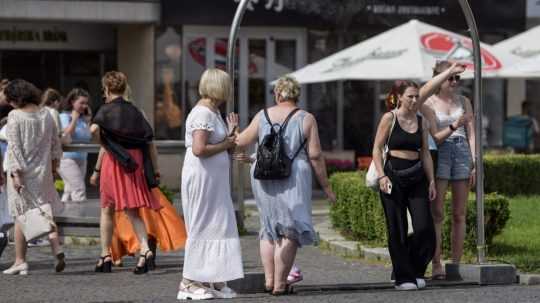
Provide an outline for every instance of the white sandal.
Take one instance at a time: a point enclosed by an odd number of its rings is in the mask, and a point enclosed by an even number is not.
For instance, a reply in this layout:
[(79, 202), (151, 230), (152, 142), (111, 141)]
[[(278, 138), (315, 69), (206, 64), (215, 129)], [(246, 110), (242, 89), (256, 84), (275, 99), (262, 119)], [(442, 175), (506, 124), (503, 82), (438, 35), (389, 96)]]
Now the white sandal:
[(218, 289), (215, 285), (219, 283), (213, 283), (212, 282), (211, 287), (216, 298), (225, 299), (231, 299), (236, 297), (237, 296), (236, 292), (229, 287), (224, 282), (222, 287)]
[(206, 300), (215, 298), (215, 297), (211, 290), (205, 287), (201, 283), (193, 281), (187, 284), (187, 285), (182, 281), (180, 284), (179, 290), (177, 296), (177, 300)]

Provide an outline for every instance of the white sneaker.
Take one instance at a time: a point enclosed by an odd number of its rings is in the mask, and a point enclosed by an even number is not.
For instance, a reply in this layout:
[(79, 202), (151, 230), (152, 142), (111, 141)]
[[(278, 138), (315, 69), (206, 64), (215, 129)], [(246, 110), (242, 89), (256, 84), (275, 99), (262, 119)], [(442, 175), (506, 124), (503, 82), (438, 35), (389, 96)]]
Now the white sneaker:
[(416, 280), (417, 284), (417, 288), (420, 289), (426, 288), (426, 281), (422, 278), (417, 278)]
[(7, 269), (3, 271), (3, 274), (10, 275), (27, 275), (28, 273), (28, 265), (26, 262), (15, 265), (14, 265)]
[(216, 298), (227, 299), (231, 299), (236, 297), (237, 296), (236, 292), (229, 287), (225, 284), (221, 289), (217, 289), (213, 283), (212, 285), (212, 289), (213, 293)]
[(177, 294), (177, 300), (203, 300), (214, 299), (215, 297), (211, 290), (205, 287), (199, 282), (192, 282), (186, 285), (182, 281), (180, 284), (179, 290)]
[(414, 290), (418, 290), (418, 288), (416, 284), (410, 282), (406, 282), (395, 286), (396, 291), (397, 290), (404, 291)]

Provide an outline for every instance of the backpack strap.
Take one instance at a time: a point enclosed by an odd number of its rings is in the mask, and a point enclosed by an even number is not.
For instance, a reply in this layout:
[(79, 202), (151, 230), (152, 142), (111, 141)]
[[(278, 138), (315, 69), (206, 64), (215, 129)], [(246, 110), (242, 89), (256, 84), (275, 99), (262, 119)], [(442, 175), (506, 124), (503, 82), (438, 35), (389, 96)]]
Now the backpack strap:
[(391, 126), (388, 137), (386, 142), (385, 147), (387, 150), (388, 153), (390, 151), (388, 147), (392, 133), (396, 123), (397, 118), (397, 114), (395, 110), (393, 110), (391, 111), (393, 118)]
[(290, 112), (282, 124), (280, 128), (280, 133), (284, 132), (289, 122), (289, 121), (296, 112), (300, 110), (299, 108), (295, 108)]
[[(301, 145), (297, 150), (293, 156), (291, 160), (294, 160), (299, 154), (301, 150), (305, 148), (305, 144), (307, 143), (307, 138), (305, 138), (302, 143)], [(307, 149), (306, 152), (307, 154)]]
[(271, 121), (268, 113), (267, 109), (266, 107), (263, 111), (265, 117), (269, 125), (271, 126), (273, 125)]

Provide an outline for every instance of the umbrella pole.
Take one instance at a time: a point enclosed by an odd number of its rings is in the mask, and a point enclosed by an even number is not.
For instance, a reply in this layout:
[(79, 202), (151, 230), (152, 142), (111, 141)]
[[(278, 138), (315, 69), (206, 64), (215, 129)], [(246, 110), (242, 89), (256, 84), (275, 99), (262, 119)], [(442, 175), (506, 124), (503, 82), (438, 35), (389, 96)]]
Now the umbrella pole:
[(340, 151), (342, 151), (344, 147), (344, 81), (338, 81), (337, 84), (337, 109), (336, 107), (337, 113), (337, 118), (336, 116), (337, 124), (337, 140), (335, 148)]
[(484, 184), (483, 173), (484, 169), (483, 164), (482, 127), (482, 115), (483, 111), (482, 92), (482, 74), (480, 42), (477, 25), (471, 8), (467, 0), (459, 0), (462, 9), (466, 19), (470, 32), (473, 44), (474, 62), (475, 75), (474, 78), (474, 107), (476, 112), (475, 117), (475, 126), (476, 136), (475, 140), (476, 154), (476, 189), (477, 223), (477, 260), (479, 264), (485, 263), (486, 249), (484, 225)]
[[(231, 78), (232, 87), (231, 88), (231, 99), (227, 104), (227, 113), (234, 112), (235, 108), (235, 81), (236, 75), (235, 71), (236, 41), (241, 23), (248, 4), (250, 0), (241, 0), (237, 8), (231, 27), (228, 41), (227, 64), (227, 71)], [(237, 194), (233, 195), (234, 199), (235, 209), (236, 216), (239, 228), (243, 230), (244, 206), (244, 180), (242, 166), (240, 165), (233, 165), (233, 162), (231, 161), (230, 179), (231, 193), (233, 192), (235, 187), (234, 185), (236, 182)], [(236, 171), (237, 180), (235, 180), (233, 170)]]

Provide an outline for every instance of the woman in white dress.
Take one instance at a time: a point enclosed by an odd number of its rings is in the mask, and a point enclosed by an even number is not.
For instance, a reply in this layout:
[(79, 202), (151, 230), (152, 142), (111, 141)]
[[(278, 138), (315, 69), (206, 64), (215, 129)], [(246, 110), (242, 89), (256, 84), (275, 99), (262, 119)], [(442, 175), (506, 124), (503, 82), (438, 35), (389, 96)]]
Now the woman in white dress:
[[(17, 79), (10, 82), (4, 91), (7, 100), (15, 109), (8, 115), (7, 132), (7, 138), (8, 144), (4, 169), (8, 175), (7, 190), (10, 213), (14, 218), (23, 214), (33, 206), (29, 199), (33, 199), (42, 205), (42, 209), (52, 215), (58, 212), (61, 205), (58, 194), (54, 186), (53, 171), (57, 169), (62, 155), (60, 140), (53, 119), (47, 109), (39, 107), (40, 100), (37, 88), (29, 82)], [(15, 244), (16, 252), (14, 265), (2, 273), (7, 274), (28, 274), (28, 268), (26, 261), (26, 240), (23, 234), (19, 223), (15, 220)], [(59, 244), (58, 233), (55, 231), (49, 235), (52, 251), (56, 259), (55, 272), (63, 271), (65, 266), (64, 255)]]
[(233, 131), (228, 129), (219, 112), (219, 106), (230, 99), (231, 82), (229, 74), (217, 69), (209, 69), (203, 73), (199, 86), (200, 100), (187, 117), (185, 138), (186, 152), (182, 172), (181, 192), (184, 217), (188, 236), (185, 248), (183, 279), (180, 284), (177, 298), (181, 300), (190, 299), (197, 300), (217, 298), (232, 298), (236, 295), (226, 284), (226, 282), (244, 277), (240, 243), (231, 196), (229, 175), (230, 165), (229, 151), (235, 147), (235, 135), (227, 136)]

